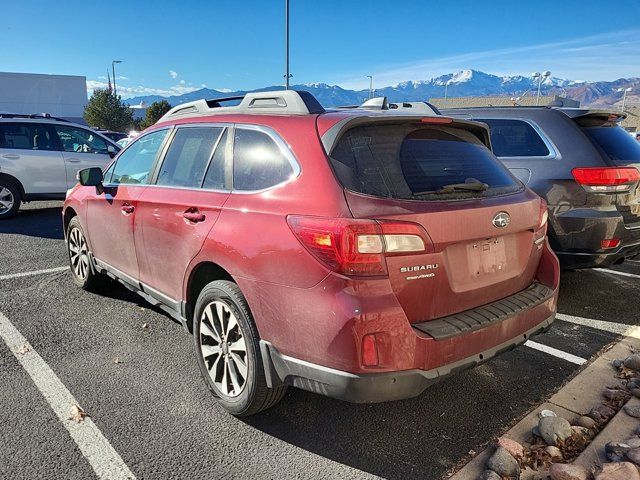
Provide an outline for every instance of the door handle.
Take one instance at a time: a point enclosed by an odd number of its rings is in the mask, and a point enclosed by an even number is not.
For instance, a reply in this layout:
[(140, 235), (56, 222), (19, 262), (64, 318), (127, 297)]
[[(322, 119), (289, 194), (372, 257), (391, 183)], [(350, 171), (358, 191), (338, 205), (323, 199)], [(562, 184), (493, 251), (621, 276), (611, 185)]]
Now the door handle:
[(135, 207), (129, 204), (123, 204), (121, 208), (121, 212), (125, 215), (128, 215), (134, 212), (135, 208)]
[(80, 159), (76, 158), (67, 158), (67, 161), (70, 163), (79, 163), (80, 161)]
[(2, 157), (6, 159), (12, 160), (16, 160), (20, 158), (20, 156), (16, 154), (3, 154)]
[(204, 214), (200, 213), (196, 210), (186, 210), (182, 215), (184, 218), (190, 222), (196, 223), (205, 221), (206, 217)]

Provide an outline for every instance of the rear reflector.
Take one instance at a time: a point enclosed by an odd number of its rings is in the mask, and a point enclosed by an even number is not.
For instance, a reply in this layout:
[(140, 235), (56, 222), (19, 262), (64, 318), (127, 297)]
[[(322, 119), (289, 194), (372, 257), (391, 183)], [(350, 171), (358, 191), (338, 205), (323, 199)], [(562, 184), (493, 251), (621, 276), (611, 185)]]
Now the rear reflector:
[(301, 243), (311, 254), (329, 269), (347, 275), (364, 276), (387, 275), (387, 270), (384, 255), (402, 255), (426, 251), (426, 234), (419, 225), (408, 222), (393, 222), (339, 218), (330, 218), (295, 216), (287, 216), (287, 222)]
[(453, 122), (452, 118), (447, 117), (435, 116), (433, 117), (424, 117), (421, 119), (421, 123), (432, 124), (449, 124)]
[(377, 366), (379, 363), (375, 334), (368, 334), (363, 337), (362, 346), (362, 364), (365, 366)]
[(609, 249), (616, 248), (621, 244), (621, 240), (618, 238), (613, 238), (609, 239), (605, 239), (601, 241), (601, 248), (604, 249)]
[(630, 167), (610, 167), (602, 168), (597, 167), (593, 168), (574, 168), (572, 171), (575, 180), (589, 190), (595, 193), (613, 193), (627, 191), (631, 188), (631, 186), (640, 180), (640, 173), (636, 168)]

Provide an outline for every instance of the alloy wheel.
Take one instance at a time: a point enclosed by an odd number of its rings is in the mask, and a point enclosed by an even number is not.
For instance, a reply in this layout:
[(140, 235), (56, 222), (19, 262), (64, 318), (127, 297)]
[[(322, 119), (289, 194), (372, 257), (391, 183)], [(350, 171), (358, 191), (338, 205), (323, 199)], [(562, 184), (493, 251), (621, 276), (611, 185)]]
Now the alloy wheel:
[(68, 245), (71, 267), (74, 273), (79, 279), (84, 280), (87, 276), (89, 272), (89, 260), (87, 244), (83, 234), (78, 228), (73, 228), (69, 233)]
[(210, 303), (205, 307), (200, 319), (200, 350), (210, 377), (219, 392), (228, 397), (237, 397), (243, 390), (246, 384), (248, 375), (248, 359), (246, 343), (236, 317), (229, 305), (222, 301), (218, 300)]
[(0, 215), (9, 211), (13, 208), (15, 200), (12, 191), (5, 187), (0, 187)]

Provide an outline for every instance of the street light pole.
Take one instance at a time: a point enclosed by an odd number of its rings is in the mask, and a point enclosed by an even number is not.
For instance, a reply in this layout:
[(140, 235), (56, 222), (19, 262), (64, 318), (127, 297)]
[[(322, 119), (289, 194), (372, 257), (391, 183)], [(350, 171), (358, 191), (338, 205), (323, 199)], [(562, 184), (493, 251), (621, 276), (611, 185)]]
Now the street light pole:
[(451, 82), (451, 80), (449, 80), (445, 82), (445, 88), (444, 103), (445, 109), (447, 105), (448, 87)]
[(622, 103), (621, 111), (624, 113), (626, 98), (627, 92), (631, 91), (633, 89), (630, 87), (626, 88), (620, 88), (616, 90), (619, 92), (623, 92), (623, 96)]
[(534, 72), (531, 77), (538, 80), (538, 84), (536, 102), (536, 106), (540, 105), (539, 104), (540, 97), (541, 93), (541, 84), (543, 80), (547, 78), (551, 75), (551, 71), (546, 71), (541, 74), (540, 72)]
[(117, 94), (116, 83), (115, 64), (118, 63), (122, 63), (122, 61), (118, 60), (113, 60), (112, 63), (113, 84), (114, 98)]
[(289, 0), (285, 0), (285, 53), (285, 64), (286, 62), (285, 69), (285, 89), (288, 90), (290, 85), (289, 59)]
[(370, 79), (369, 96), (369, 99), (373, 98), (373, 76), (371, 75), (364, 76)]

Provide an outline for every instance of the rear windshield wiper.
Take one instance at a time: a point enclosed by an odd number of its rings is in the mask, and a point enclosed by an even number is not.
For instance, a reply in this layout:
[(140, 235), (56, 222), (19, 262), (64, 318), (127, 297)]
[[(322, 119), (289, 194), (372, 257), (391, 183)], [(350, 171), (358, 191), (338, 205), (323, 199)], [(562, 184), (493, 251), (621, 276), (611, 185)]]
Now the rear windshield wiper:
[(444, 185), (440, 189), (427, 191), (417, 192), (413, 193), (414, 196), (418, 196), (422, 195), (438, 193), (448, 193), (456, 191), (471, 191), (478, 192), (487, 190), (490, 186), (488, 184), (480, 182), (467, 182), (465, 183), (460, 183)]

